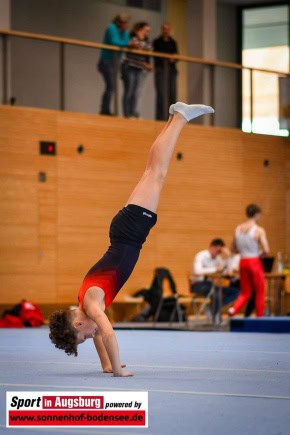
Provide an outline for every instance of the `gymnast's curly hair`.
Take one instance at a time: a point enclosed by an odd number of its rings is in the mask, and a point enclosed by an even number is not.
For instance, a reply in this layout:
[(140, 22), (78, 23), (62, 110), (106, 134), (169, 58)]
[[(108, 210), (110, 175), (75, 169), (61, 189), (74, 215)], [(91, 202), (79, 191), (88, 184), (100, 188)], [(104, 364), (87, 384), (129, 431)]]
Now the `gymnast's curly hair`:
[(71, 355), (78, 356), (77, 347), (77, 340), (76, 331), (72, 325), (71, 321), (72, 313), (68, 310), (64, 311), (62, 310), (53, 312), (49, 318), (49, 324), (50, 332), (49, 336), (52, 342), (56, 348), (61, 349), (65, 351), (67, 355)]

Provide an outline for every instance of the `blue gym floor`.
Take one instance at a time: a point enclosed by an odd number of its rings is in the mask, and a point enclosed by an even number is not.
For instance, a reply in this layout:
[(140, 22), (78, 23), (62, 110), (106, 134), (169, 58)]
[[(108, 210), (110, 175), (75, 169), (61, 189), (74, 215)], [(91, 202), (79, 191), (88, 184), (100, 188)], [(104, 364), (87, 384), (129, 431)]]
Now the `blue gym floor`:
[[(68, 357), (61, 351), (54, 348), (49, 341), (47, 328), (31, 330), (0, 330), (1, 366), (1, 411), (0, 418), (1, 432), (21, 434), (131, 434), (182, 435), (193, 434), (200, 435), (223, 434), (288, 435), (290, 431), (290, 334), (226, 333), (214, 332), (160, 331), (122, 330), (116, 331), (120, 347), (122, 360), (135, 375), (131, 378), (115, 378), (102, 372), (91, 340), (80, 346), (78, 358)], [(140, 390), (149, 392), (149, 429), (144, 429), (61, 429), (5, 429), (5, 392), (21, 390), (40, 391), (58, 391), (71, 389), (95, 391), (102, 390)]]

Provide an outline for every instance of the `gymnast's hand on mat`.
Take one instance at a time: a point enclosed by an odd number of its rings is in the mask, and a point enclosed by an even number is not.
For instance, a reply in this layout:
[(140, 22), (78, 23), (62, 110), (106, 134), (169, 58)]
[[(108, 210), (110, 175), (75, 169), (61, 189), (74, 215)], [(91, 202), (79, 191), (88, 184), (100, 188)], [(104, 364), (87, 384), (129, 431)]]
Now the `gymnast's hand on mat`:
[[(113, 373), (113, 370), (111, 366), (107, 366), (109, 367), (104, 367), (103, 370), (104, 373)], [(127, 366), (124, 364), (120, 366), (123, 368)]]

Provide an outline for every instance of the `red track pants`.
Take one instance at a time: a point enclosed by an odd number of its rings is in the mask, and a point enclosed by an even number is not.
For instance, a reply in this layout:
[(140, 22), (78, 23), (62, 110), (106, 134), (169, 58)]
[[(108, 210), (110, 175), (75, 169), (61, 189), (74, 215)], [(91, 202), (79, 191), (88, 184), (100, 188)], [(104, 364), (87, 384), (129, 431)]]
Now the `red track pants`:
[(257, 317), (261, 317), (264, 315), (265, 301), (265, 283), (264, 272), (262, 264), (260, 258), (248, 258), (246, 259), (241, 259), (240, 266), (240, 284), (241, 290), (240, 294), (235, 303), (233, 307), (234, 313), (235, 314), (240, 311), (243, 306), (249, 301), (253, 292), (255, 293), (255, 301), (256, 313)]

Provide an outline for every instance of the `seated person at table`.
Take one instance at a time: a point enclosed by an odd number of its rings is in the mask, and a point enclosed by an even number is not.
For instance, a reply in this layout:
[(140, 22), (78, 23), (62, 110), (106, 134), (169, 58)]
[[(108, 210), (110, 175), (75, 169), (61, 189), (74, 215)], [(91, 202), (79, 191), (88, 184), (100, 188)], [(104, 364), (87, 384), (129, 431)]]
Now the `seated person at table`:
[[(211, 275), (215, 273), (222, 273), (226, 267), (225, 262), (221, 256), (222, 253), (226, 258), (230, 258), (230, 252), (222, 239), (217, 238), (212, 240), (208, 249), (198, 252), (194, 258), (193, 267), (193, 274), (191, 278), (191, 291), (202, 296), (207, 297), (211, 290), (214, 284)], [(226, 305), (234, 301), (238, 297), (239, 289), (233, 286), (227, 287), (222, 286), (222, 306)], [(216, 315), (219, 309), (218, 296), (218, 288), (215, 284), (214, 301), (214, 308), (212, 314)]]
[(225, 261), (225, 268), (224, 273), (227, 274), (227, 272), (230, 276), (229, 280), (230, 278), (231, 285), (239, 289), (240, 289), (240, 281), (239, 277), (240, 267), (240, 261), (241, 259), (240, 254), (235, 254), (228, 257)]

